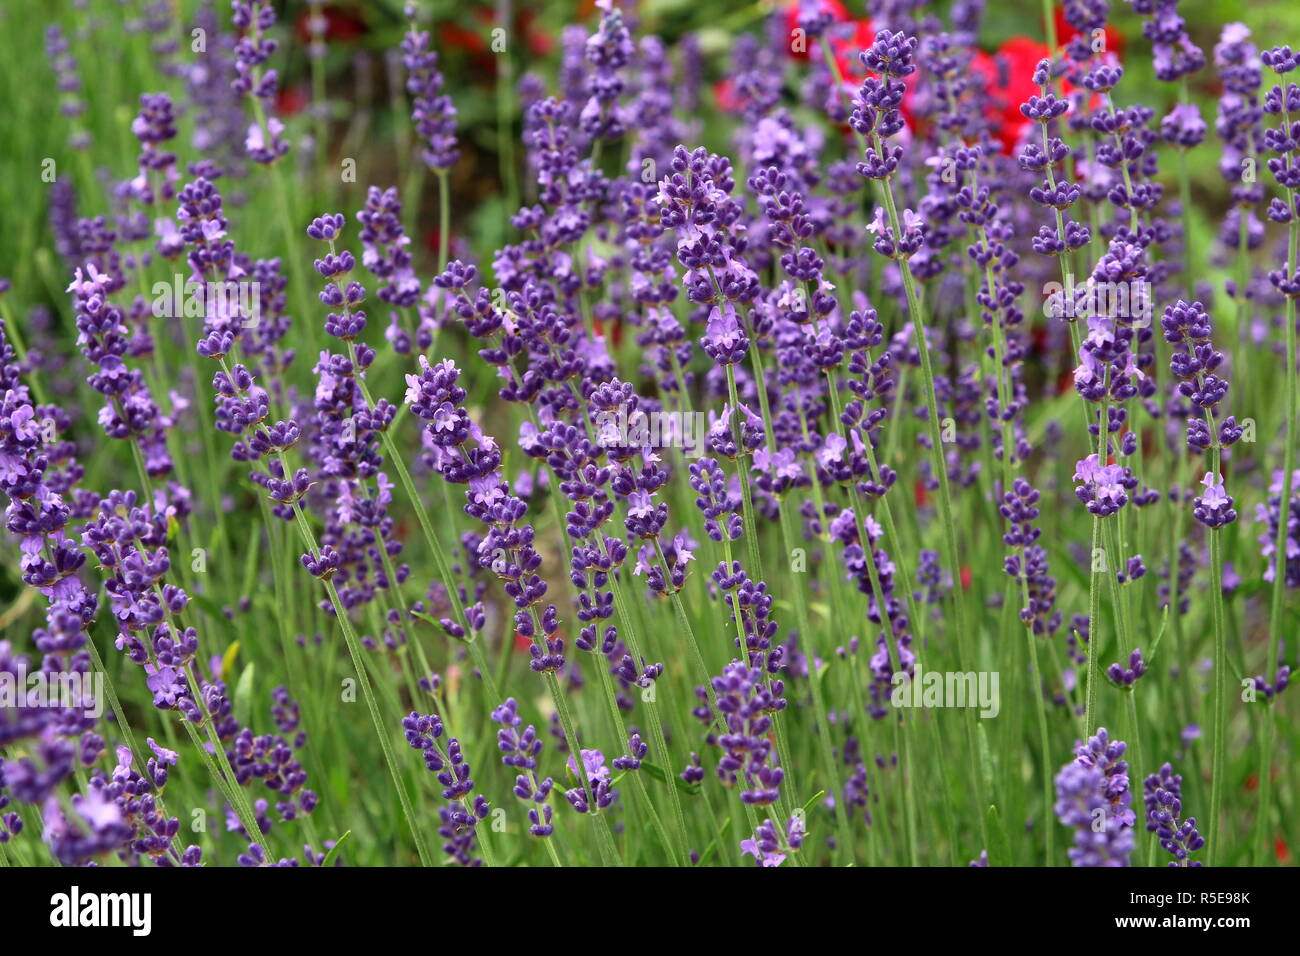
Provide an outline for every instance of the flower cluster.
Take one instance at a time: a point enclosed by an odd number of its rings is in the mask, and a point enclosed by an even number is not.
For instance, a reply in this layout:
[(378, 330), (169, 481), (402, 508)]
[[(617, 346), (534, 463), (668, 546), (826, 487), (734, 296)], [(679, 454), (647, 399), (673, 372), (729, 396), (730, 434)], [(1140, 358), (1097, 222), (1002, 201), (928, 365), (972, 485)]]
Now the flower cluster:
[(761, 822), (751, 838), (741, 841), (740, 846), (743, 855), (753, 855), (756, 864), (761, 867), (775, 867), (781, 865), (790, 853), (798, 851), (802, 845), (804, 833), (804, 825), (800, 817), (792, 817), (787, 821), (783, 835), (779, 832), (775, 823), (769, 819)]
[(443, 788), (442, 795), (448, 803), (439, 810), (443, 825), (439, 832), (447, 841), (442, 849), (456, 862), (465, 866), (479, 865), (481, 861), (472, 856), (475, 849), (475, 829), (478, 822), (488, 816), (491, 807), (481, 794), (475, 794), (471, 768), (464, 756), (458, 739), (448, 736), (444, 742), (444, 724), (438, 715), (423, 715), (413, 712), (401, 721), (408, 746), (421, 752), (427, 769), (434, 774)]
[(402, 42), (403, 63), (408, 72), (406, 87), (412, 98), (412, 120), (421, 143), (423, 161), (432, 169), (444, 171), (454, 165), (459, 156), (459, 151), (456, 133), (456, 109), (450, 97), (443, 92), (444, 80), (438, 65), (438, 56), (430, 47), (429, 32), (417, 30), (414, 24), (414, 4), (407, 6), (408, 17), (412, 23)]
[(1024, 603), (1020, 611), (1020, 620), (1038, 636), (1049, 635), (1056, 631), (1061, 621), (1061, 612), (1056, 609), (1055, 580), (1049, 573), (1047, 552), (1037, 543), (1042, 531), (1034, 523), (1040, 515), (1040, 493), (1023, 478), (1016, 478), (1011, 491), (1005, 494), (999, 510), (1010, 528), (1003, 536), (1004, 543), (1017, 550), (1006, 557), (1004, 565), (1007, 574), (1021, 582)]
[(1074, 845), (1069, 854), (1072, 864), (1079, 867), (1127, 866), (1134, 847), (1133, 828), (1136, 816), (1130, 807), (1131, 797), (1127, 764), (1124, 759), (1126, 744), (1120, 741), (1111, 741), (1106, 730), (1100, 727), (1095, 735), (1076, 749), (1076, 758), (1062, 768), (1055, 780), (1057, 799), (1055, 811), (1061, 823), (1075, 831)]
[(152, 478), (168, 476), (174, 468), (163, 430), (175, 424), (173, 418), (162, 415), (151, 394), (141, 369), (132, 369), (124, 360), (131, 346), (122, 311), (108, 299), (116, 284), (111, 275), (102, 271), (89, 261), (84, 271), (79, 268), (68, 291), (74, 293), (79, 347), (94, 369), (87, 380), (92, 388), (104, 396), (104, 406), (99, 413), (99, 423), (110, 438), (129, 440), (137, 449), (145, 472)]
[(1157, 774), (1148, 775), (1144, 782), (1144, 799), (1146, 810), (1147, 830), (1156, 834), (1162, 848), (1175, 858), (1168, 865), (1172, 867), (1201, 867), (1203, 862), (1190, 860), (1189, 855), (1203, 848), (1206, 840), (1198, 834), (1196, 818), (1182, 819), (1181, 789), (1182, 777), (1174, 773), (1171, 764), (1164, 763)]
[(270, 112), (279, 90), (279, 76), (274, 68), (261, 69), (278, 48), (278, 43), (267, 35), (276, 23), (275, 9), (268, 0), (232, 0), (232, 25), (241, 34), (233, 50), (235, 75), (231, 85), (235, 91), (252, 99), (257, 119), (248, 128), (245, 144), (247, 155), (255, 162), (265, 165), (273, 163), (288, 152), (289, 144), (281, 138), (285, 128), (283, 122)]
[(776, 761), (769, 733), (772, 726), (772, 714), (783, 708), (786, 703), (772, 689), (759, 668), (733, 661), (711, 682), (718, 708), (727, 729), (716, 740), (725, 753), (718, 763), (718, 776), (730, 786), (738, 782), (743, 786), (740, 796), (744, 803), (754, 806), (765, 806), (776, 802), (784, 773)]
[(550, 777), (540, 778), (536, 772), (543, 745), (531, 723), (522, 732), (518, 729), (522, 723), (515, 698), (509, 698), (492, 712), (492, 719), (502, 726), (497, 733), (498, 748), (502, 753), (502, 763), (521, 772), (515, 778), (514, 796), (533, 804), (528, 811), (530, 834), (537, 837), (549, 837), (553, 832), (552, 818), (553, 810), (547, 801), (555, 782)]

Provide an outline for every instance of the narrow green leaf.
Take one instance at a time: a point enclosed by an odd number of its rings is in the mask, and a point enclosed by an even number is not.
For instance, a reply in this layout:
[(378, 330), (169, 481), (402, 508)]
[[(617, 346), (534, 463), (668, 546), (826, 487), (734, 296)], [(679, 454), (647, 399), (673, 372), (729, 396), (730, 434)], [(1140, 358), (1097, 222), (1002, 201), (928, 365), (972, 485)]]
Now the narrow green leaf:
[(996, 806), (991, 804), (988, 811), (989, 834), (994, 846), (989, 849), (990, 865), (999, 866), (1008, 866), (1013, 865), (1009, 840)]
[(1149, 655), (1147, 659), (1147, 666), (1150, 667), (1154, 662), (1156, 653), (1165, 634), (1167, 629), (1169, 618), (1169, 608), (1167, 604), (1163, 610), (1161, 626), (1154, 641)]
[(802, 808), (806, 817), (809, 814), (815, 804), (824, 797), (826, 791), (823, 789), (813, 796)]
[(670, 779), (680, 792), (694, 796), (699, 794), (701, 790), (700, 784), (688, 784), (675, 775), (668, 774), (663, 769), (648, 761), (642, 761), (641, 769), (647, 772), (652, 778), (661, 783), (667, 784)]
[(977, 724), (977, 739), (978, 753), (981, 773), (986, 793), (992, 793), (994, 789), (994, 782), (993, 763), (987, 734), (983, 721)]
[[(410, 615), (434, 626), (442, 633), (446, 633), (439, 620), (424, 613), (411, 610)], [(467, 645), (472, 643), (472, 638), (468, 636), (456, 638), (452, 635), (447, 635)]]
[(251, 717), (253, 684), (255, 677), (255, 664), (251, 661), (240, 675), (233, 699), (233, 713), (236, 720), (243, 726), (249, 726)]
[(234, 664), (240, 649), (240, 642), (236, 639), (227, 649), (222, 658), (221, 665), (221, 680), (228, 683), (233, 671)]
[(709, 843), (701, 854), (698, 865), (701, 866), (705, 865), (718, 850), (719, 842), (726, 834), (730, 827), (732, 822), (731, 818), (727, 817), (718, 828), (716, 836)]
[(336, 840), (334, 846), (329, 850), (321, 864), (322, 868), (332, 866), (346, 841), (350, 838), (352, 831), (347, 830)]

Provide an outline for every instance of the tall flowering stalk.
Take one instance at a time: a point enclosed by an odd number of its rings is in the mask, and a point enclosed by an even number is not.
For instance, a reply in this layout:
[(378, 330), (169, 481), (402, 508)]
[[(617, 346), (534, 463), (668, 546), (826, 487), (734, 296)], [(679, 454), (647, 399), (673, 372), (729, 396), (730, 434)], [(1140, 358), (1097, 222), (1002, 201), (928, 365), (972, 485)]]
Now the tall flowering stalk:
[(1184, 20), (1177, 12), (1179, 0), (1128, 0), (1135, 13), (1150, 17), (1143, 25), (1143, 36), (1152, 42), (1153, 63), (1157, 79), (1168, 83), (1179, 82), (1179, 101), (1162, 120), (1161, 129), (1164, 139), (1178, 150), (1179, 167), (1178, 171), (1183, 252), (1184, 290), (1189, 299), (1194, 293), (1195, 277), (1191, 228), (1191, 200), (1187, 151), (1203, 142), (1206, 134), (1206, 125), (1200, 116), (1198, 107), (1189, 101), (1188, 78), (1203, 68), (1207, 61), (1203, 52), (1191, 39)]
[[(877, 216), (872, 229), (876, 237), (873, 246), (877, 253), (897, 263), (907, 304), (907, 318), (911, 325), (923, 375), (931, 466), (939, 487), (938, 517), (944, 563), (955, 576), (961, 567), (948, 473), (943, 450), (936, 380), (926, 322), (910, 260), (924, 246), (926, 227), (919, 217), (907, 210), (900, 217), (892, 185), (902, 162), (903, 148), (891, 141), (905, 126), (901, 108), (906, 91), (905, 79), (916, 72), (917, 38), (885, 29), (877, 33), (871, 47), (859, 55), (869, 74), (853, 98), (853, 109), (848, 121), (863, 147), (863, 159), (856, 166), (859, 175), (876, 183), (888, 217)], [(962, 587), (953, 587), (950, 596), (955, 611), (953, 629), (960, 668), (969, 667), (969, 621)], [(967, 720), (967, 737), (976, 805), (986, 805), (983, 777), (978, 767), (973, 723)], [(986, 830), (985, 817), (981, 815), (981, 831)]]
[[(1052, 60), (1044, 59), (1037, 64), (1032, 78), (1041, 91), (1019, 107), (1021, 114), (1040, 126), (1041, 143), (1030, 140), (1022, 149), (1018, 159), (1022, 169), (1045, 175), (1043, 184), (1030, 192), (1031, 199), (1053, 210), (1056, 229), (1043, 225), (1032, 243), (1036, 253), (1058, 257), (1062, 285), (1072, 284), (1069, 254), (1088, 245), (1091, 237), (1088, 228), (1069, 218), (1068, 212), (1080, 198), (1080, 188), (1065, 178), (1058, 178), (1058, 170), (1063, 173), (1070, 149), (1061, 138), (1050, 136), (1051, 123), (1065, 116), (1070, 104), (1048, 89), (1052, 79)], [(1098, 570), (1094, 567), (1091, 572), (1088, 637), (1090, 643), (1084, 726), (1091, 726), (1096, 690), (1095, 643), (1092, 636), (1098, 632)], [(1050, 305), (1049, 315), (1064, 319), (1070, 323), (1070, 334), (1075, 350), (1083, 354), (1080, 334), (1075, 323), (1075, 314), (1064, 290)], [(1120, 70), (1102, 66), (1085, 80), (1090, 89), (1107, 91), (1119, 80)], [(1093, 513), (1092, 555), (1096, 554), (1100, 544), (1100, 515)]]
[(248, 129), (245, 146), (248, 157), (257, 163), (268, 166), (289, 152), (289, 145), (282, 137), (285, 126), (272, 110), (279, 87), (278, 71), (273, 68), (263, 68), (279, 46), (268, 34), (276, 22), (275, 9), (268, 0), (232, 0), (232, 25), (241, 34), (234, 47), (235, 75), (231, 88), (250, 98), (256, 120)]
[[(438, 54), (432, 50), (429, 31), (416, 30), (415, 18), (418, 11), (415, 3), (407, 3), (406, 12), (410, 25), (402, 43), (403, 62), (408, 72), (407, 90), (412, 97), (412, 123), (421, 143), (422, 163), (435, 173), (439, 187), (439, 272), (447, 266), (450, 235), (450, 201), (448, 173), (459, 157), (459, 147), (456, 132), (456, 109), (451, 99), (444, 91), (444, 78), (438, 67)], [(419, 190), (408, 188), (405, 194), (418, 206)]]
[(83, 98), (78, 63), (71, 51), (70, 43), (59, 24), (50, 24), (45, 31), (45, 53), (54, 74), (60, 101), (59, 105), (60, 113), (66, 118), (73, 121), (73, 131), (69, 138), (69, 145), (84, 157), (93, 143), (92, 134), (83, 128), (80, 119), (86, 111), (86, 104)]
[[(284, 244), (291, 261), (301, 261), (301, 242), (284, 177), (284, 164), (279, 161), (290, 151), (290, 144), (284, 138), (285, 124), (274, 112), (281, 86), (278, 71), (267, 64), (280, 46), (270, 34), (277, 22), (275, 7), (267, 0), (231, 0), (232, 26), (238, 35), (232, 53), (234, 75), (231, 81), (231, 90), (247, 98), (252, 108), (254, 122), (248, 125), (244, 143), (245, 154), (252, 162), (269, 169)], [(297, 283), (296, 307), (298, 314), (305, 317), (310, 310), (305, 283)], [(324, 149), (326, 144), (317, 144), (317, 149)]]
[(131, 368), (124, 360), (130, 348), (122, 311), (108, 299), (117, 283), (111, 273), (100, 272), (93, 261), (87, 263), (84, 272), (80, 268), (68, 290), (74, 294), (80, 345), (84, 356), (96, 368), (88, 381), (93, 389), (105, 397), (105, 404), (99, 415), (100, 423), (108, 437), (127, 440), (139, 469), (143, 491), (151, 488), (149, 479), (167, 477), (173, 470), (173, 461), (166, 447), (163, 429), (173, 423), (158, 408), (140, 370)]
[[(292, 469), (289, 456), (303, 432), (292, 418), (267, 424), (270, 413), (269, 395), (245, 364), (230, 361), (248, 317), (231, 308), (205, 316), (204, 336), (197, 345), (198, 353), (221, 366), (213, 380), (216, 426), (237, 438), (231, 457), (251, 464), (262, 463), (250, 471), (250, 480), (264, 488), (278, 518), (295, 521), (307, 550), (300, 558), (305, 570), (322, 581), (343, 633), (391, 776), (423, 864), (432, 863), (413, 812), (362, 656), (359, 641), (331, 578), (343, 562), (338, 552), (330, 546), (320, 547), (303, 513), (301, 502), (312, 482), (306, 468)], [(190, 248), (187, 258), (195, 280), (205, 284), (239, 276), (243, 270), (236, 259), (233, 240), (228, 239), (220, 194), (214, 185), (201, 177), (180, 191), (178, 216), (183, 237)], [(275, 535), (268, 518), (268, 534)]]
[[(408, 355), (412, 347), (412, 333), (407, 319), (408, 311), (417, 307), (421, 297), (421, 283), (412, 266), (413, 258), (409, 249), (410, 239), (405, 233), (401, 221), (402, 206), (395, 187), (383, 191), (371, 185), (367, 193), (366, 207), (357, 213), (357, 218), (363, 227), (359, 236), (364, 246), (362, 264), (381, 282), (377, 297), (393, 309), (384, 336), (398, 355)], [(417, 343), (423, 352), (431, 343), (431, 337), (422, 327), (416, 333)]]
[(514, 698), (509, 698), (492, 712), (492, 719), (501, 726), (497, 738), (502, 763), (519, 771), (513, 791), (516, 797), (532, 804), (528, 812), (529, 834), (546, 842), (548, 851), (556, 865), (560, 865), (552, 840), (548, 840), (554, 833), (553, 810), (547, 801), (554, 785), (552, 777), (541, 778), (536, 774), (544, 744), (538, 737), (534, 726), (530, 723), (522, 732), (518, 729), (523, 722), (518, 713), (518, 705)]
[[(1009, 526), (1002, 541), (1014, 551), (1005, 558), (1004, 570), (1019, 582), (1023, 603), (1018, 617), (1025, 626), (1030, 651), (1033, 685), (1044, 765), (1043, 782), (1045, 807), (1051, 804), (1051, 784), (1045, 769), (1050, 766), (1048, 729), (1043, 685), (1044, 677), (1039, 664), (1037, 637), (1053, 635), (1059, 626), (1062, 614), (1055, 607), (1055, 580), (1049, 573), (1047, 552), (1037, 543), (1042, 531), (1035, 523), (1041, 514), (1039, 492), (1023, 478), (1017, 478), (1004, 496), (999, 510)], [(1049, 826), (1045, 837), (1047, 858), (1050, 864), (1054, 854), (1054, 830)]]
[(1225, 248), (1235, 247), (1236, 255), (1234, 278), (1227, 290), (1237, 304), (1238, 346), (1243, 349), (1250, 347), (1253, 336), (1250, 252), (1262, 245), (1265, 229), (1256, 212), (1265, 195), (1264, 184), (1257, 179), (1255, 167), (1258, 145), (1261, 141), (1263, 111), (1258, 102), (1263, 81), (1262, 66), (1256, 46), (1250, 39), (1250, 30), (1240, 23), (1229, 23), (1222, 29), (1219, 43), (1214, 47), (1214, 62), (1223, 86), (1223, 94), (1218, 104), (1215, 130), (1223, 142), (1223, 154), (1219, 166), (1220, 173), (1232, 187), (1233, 207), (1225, 218), (1218, 237)]
[[(1281, 474), (1276, 478), (1279, 489), (1279, 514), (1271, 556), (1272, 589), (1269, 622), (1269, 652), (1264, 666), (1274, 668), (1274, 684), (1278, 684), (1279, 648), (1283, 618), (1283, 595), (1288, 582), (1290, 512), (1299, 480), (1296, 468), (1297, 431), (1300, 427), (1300, 382), (1297, 378), (1297, 299), (1300, 295), (1300, 272), (1296, 271), (1300, 245), (1300, 128), (1291, 116), (1300, 110), (1300, 86), (1280, 79), (1300, 65), (1300, 60), (1288, 46), (1273, 48), (1261, 54), (1261, 62), (1272, 70), (1278, 80), (1264, 95), (1264, 113), (1279, 118), (1278, 126), (1265, 128), (1263, 148), (1278, 154), (1269, 158), (1267, 165), (1283, 196), (1272, 200), (1268, 212), (1270, 220), (1287, 226), (1287, 259), (1282, 269), (1268, 271), (1269, 283), (1286, 298), (1283, 314), (1285, 350), (1285, 435)], [(1261, 777), (1262, 839), (1267, 828), (1271, 781), (1267, 772)], [(1266, 722), (1265, 747), (1272, 745), (1274, 719)], [(1211, 854), (1219, 841), (1211, 832)]]
[(1216, 424), (1215, 411), (1228, 393), (1228, 383), (1218, 374), (1225, 357), (1212, 346), (1210, 317), (1200, 302), (1187, 303), (1181, 300), (1166, 309), (1161, 321), (1165, 340), (1175, 347), (1170, 367), (1179, 391), (1204, 417), (1188, 419), (1187, 444), (1195, 451), (1210, 451), (1211, 466), (1202, 482), (1206, 490), (1193, 501), (1195, 519), (1208, 528), (1212, 577), (1211, 596), (1215, 654), (1215, 731), (1209, 833), (1215, 844), (1220, 839), (1219, 824), (1225, 766), (1228, 697), (1227, 674), (1226, 624), (1223, 603), (1223, 559), (1220, 529), (1236, 520), (1233, 498), (1226, 493), (1221, 472), (1222, 449), (1234, 443), (1243, 434), (1232, 415)]
[[(674, 152), (670, 174), (660, 181), (658, 198), (663, 226), (677, 230), (677, 259), (686, 270), (682, 279), (689, 300), (710, 307), (702, 348), (725, 372), (731, 413), (739, 411), (734, 366), (747, 352), (751, 343), (739, 324), (738, 307), (753, 300), (759, 289), (758, 278), (744, 257), (742, 237), (732, 231), (741, 207), (731, 195), (734, 184), (730, 160), (699, 148), (690, 153), (680, 144)], [(749, 561), (758, 574), (762, 574), (748, 469), (739, 467)], [(739, 414), (733, 427), (728, 413), (726, 430), (735, 432), (737, 448), (752, 453), (753, 445), (746, 445), (742, 435)]]
[[(860, 175), (878, 183), (889, 223), (877, 219), (875, 251), (897, 262), (901, 274), (911, 322), (923, 370), (932, 467), (939, 481), (939, 517), (945, 562), (954, 573), (960, 566), (947, 469), (943, 457), (937, 394), (924, 314), (909, 260), (921, 248), (925, 227), (916, 215), (899, 216), (891, 180), (897, 174), (903, 153), (902, 147), (885, 143), (903, 128), (904, 123), (900, 109), (906, 88), (903, 80), (917, 71), (913, 61), (918, 39), (885, 30), (878, 33), (871, 47), (860, 55), (863, 63), (871, 73), (856, 94), (849, 126), (869, 143), (857, 168)], [(955, 631), (961, 666), (965, 668), (969, 653), (966, 647), (967, 615), (960, 587), (952, 591), (956, 614)]]
[[(544, 679), (562, 726), (570, 754), (582, 753), (564, 688), (560, 686), (557, 674), (565, 665), (565, 642), (558, 632), (558, 612), (554, 605), (541, 605), (549, 586), (538, 573), (542, 560), (534, 545), (535, 529), (524, 521), (528, 505), (512, 493), (500, 470), (502, 454), (495, 440), (472, 421), (462, 403), (467, 393), (457, 384), (460, 372), (449, 359), (433, 367), (421, 356), (420, 375), (409, 375), (406, 401), (434, 440), (434, 468), (449, 483), (465, 486), (465, 512), (487, 528), (475, 558), (493, 570), (515, 606), (514, 629), (529, 642), (530, 668)], [(579, 798), (569, 798), (579, 813), (591, 813), (603, 852), (617, 859), (605, 815), (599, 812), (609, 804), (580, 774)]]
[[(1132, 469), (1111, 459), (1136, 453), (1138, 447), (1133, 432), (1117, 439), (1129, 415), (1123, 404), (1138, 393), (1138, 383), (1145, 377), (1136, 360), (1136, 315), (1113, 308), (1114, 314), (1090, 314), (1087, 321), (1089, 332), (1077, 350), (1080, 361), (1074, 372), (1075, 391), (1088, 403), (1091, 435), (1096, 436), (1096, 450), (1078, 462), (1074, 475), (1076, 495), (1094, 518), (1091, 560), (1087, 705), (1085, 721), (1095, 714), (1098, 681), (1097, 656), (1099, 625), (1099, 573), (1106, 574), (1111, 583), (1116, 615), (1116, 629), (1126, 652), (1130, 643), (1111, 571), (1103, 556), (1108, 552), (1118, 561), (1117, 534), (1104, 522), (1132, 501), (1136, 504), (1147, 500), (1133, 495), (1139, 483)], [(1092, 284), (1127, 285), (1143, 281), (1148, 272), (1143, 248), (1117, 238), (1092, 272)]]
[(443, 740), (445, 728), (439, 715), (421, 715), (412, 711), (401, 723), (409, 746), (421, 752), (427, 769), (435, 774), (443, 789), (441, 793), (447, 804), (439, 810), (443, 826), (439, 833), (448, 841), (442, 849), (458, 863), (465, 866), (477, 866), (481, 861), (471, 856), (477, 837), (479, 848), (483, 846), (477, 824), (488, 816), (491, 807), (482, 795), (474, 793), (475, 786), (471, 774), (472, 770), (463, 753), (459, 740), (451, 736)]
[[(781, 682), (770, 683), (765, 679), (764, 668), (733, 660), (711, 684), (726, 725), (725, 731), (716, 738), (724, 753), (716, 769), (720, 778), (742, 788), (739, 799), (749, 808), (769, 807), (778, 801), (784, 772), (773, 760), (772, 745), (768, 735), (772, 725), (772, 715), (785, 707)], [(799, 844), (786, 842), (785, 847), (790, 851), (797, 850)], [(742, 841), (741, 850), (760, 855)], [(765, 823), (760, 829), (767, 827), (774, 840), (776, 831), (770, 829), (773, 824)], [(762, 865), (776, 865), (780, 860), (772, 862), (769, 856)]]

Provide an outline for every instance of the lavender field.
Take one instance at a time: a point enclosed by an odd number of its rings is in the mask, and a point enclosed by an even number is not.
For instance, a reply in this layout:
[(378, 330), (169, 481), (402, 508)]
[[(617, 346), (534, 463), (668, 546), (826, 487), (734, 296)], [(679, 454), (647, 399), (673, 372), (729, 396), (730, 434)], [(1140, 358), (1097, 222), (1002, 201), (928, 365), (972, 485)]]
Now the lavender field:
[(1283, 44), (1300, 19), (1288, 4), (1179, 0), (868, 0), (449, 2), (261, 0), (9, 0), (2, 7), (5, 148), (0, 153), (0, 554), (0, 867), (388, 866), (1113, 867), (1289, 866), (1300, 851), (1300, 727), (1289, 683), (1300, 643), (1297, 301), (1300, 285), (1300, 53)]

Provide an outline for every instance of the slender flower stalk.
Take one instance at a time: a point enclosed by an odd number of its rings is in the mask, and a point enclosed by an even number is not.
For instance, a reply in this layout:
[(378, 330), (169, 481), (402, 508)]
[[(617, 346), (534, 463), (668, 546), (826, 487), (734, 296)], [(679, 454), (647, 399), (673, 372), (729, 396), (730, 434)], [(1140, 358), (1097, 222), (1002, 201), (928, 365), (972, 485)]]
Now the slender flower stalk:
[[(306, 469), (292, 470), (286, 457), (302, 433), (293, 420), (280, 420), (267, 427), (264, 423), (269, 414), (269, 399), (245, 364), (231, 365), (227, 357), (237, 346), (237, 337), (248, 317), (235, 310), (207, 317), (204, 337), (198, 344), (199, 354), (217, 361), (221, 369), (214, 379), (217, 427), (239, 437), (231, 456), (238, 460), (264, 462), (266, 470), (254, 469), (249, 478), (266, 489), (277, 517), (295, 521), (307, 549), (301, 563), (313, 576), (322, 580), (343, 633), (390, 773), (423, 865), (433, 863), (416, 820), (361, 654), (360, 643), (348, 617), (348, 611), (330, 579), (342, 562), (337, 550), (319, 547), (299, 504), (311, 484)], [(182, 236), (191, 247), (187, 259), (199, 281), (223, 281), (236, 266), (233, 242), (226, 237), (220, 194), (212, 184), (201, 178), (186, 186), (180, 193)]]
[[(412, 97), (412, 123), (421, 144), (421, 159), (425, 167), (434, 172), (439, 184), (439, 198), (438, 268), (440, 273), (446, 268), (450, 238), (450, 200), (448, 180), (449, 171), (460, 156), (456, 130), (457, 111), (450, 97), (444, 93), (444, 77), (438, 66), (438, 55), (431, 48), (430, 33), (415, 29), (417, 5), (409, 2), (404, 10), (411, 25), (402, 42), (403, 61), (408, 73), (407, 90)], [(407, 189), (408, 198), (418, 209), (420, 190)]]
[(1212, 789), (1208, 831), (1211, 840), (1210, 863), (1214, 862), (1215, 846), (1222, 837), (1219, 829), (1228, 728), (1228, 702), (1226, 624), (1223, 602), (1223, 562), (1221, 529), (1237, 519), (1233, 498), (1226, 493), (1221, 475), (1222, 450), (1240, 439), (1242, 430), (1231, 415), (1216, 426), (1216, 410), (1229, 391), (1228, 383), (1220, 375), (1225, 356), (1213, 347), (1211, 319), (1200, 302), (1187, 303), (1181, 300), (1166, 309), (1161, 322), (1165, 340), (1175, 347), (1170, 366), (1180, 392), (1203, 417), (1188, 418), (1187, 443), (1193, 451), (1210, 451), (1210, 468), (1202, 481), (1206, 491), (1193, 501), (1195, 518), (1209, 530), (1212, 617), (1214, 637), (1214, 709), (1215, 731), (1212, 768)]
[[(917, 46), (916, 38), (886, 30), (878, 33), (872, 47), (860, 55), (863, 65), (876, 76), (868, 76), (856, 96), (849, 124), (864, 144), (863, 158), (856, 167), (860, 175), (876, 183), (887, 214), (887, 227), (882, 217), (877, 218), (875, 250), (896, 262), (901, 275), (909, 318), (922, 368), (932, 472), (939, 483), (939, 525), (944, 562), (955, 576), (961, 568), (947, 467), (944, 457), (935, 376), (925, 317), (910, 262), (924, 240), (925, 228), (919, 217), (909, 212), (900, 218), (892, 183), (902, 160), (902, 146), (885, 146), (885, 141), (900, 131), (904, 124), (900, 109), (905, 89), (903, 79), (917, 71), (913, 59)], [(959, 666), (966, 670), (970, 661), (968, 616), (963, 588), (953, 587), (949, 595), (955, 612), (954, 628)], [(972, 765), (973, 792), (977, 806), (987, 806), (983, 776), (978, 767), (973, 724), (967, 720), (968, 748)], [(981, 830), (985, 831), (985, 815), (980, 814)]]
[[(888, 233), (880, 226), (876, 250), (897, 262), (902, 278), (910, 319), (922, 365), (933, 471), (939, 480), (939, 518), (945, 561), (950, 569), (957, 570), (960, 566), (947, 469), (943, 458), (934, 370), (926, 333), (926, 321), (908, 258), (919, 249), (924, 232), (922, 224), (916, 216), (900, 217), (894, 197), (891, 181), (898, 169), (902, 155), (901, 146), (886, 147), (884, 140), (898, 132), (904, 125), (899, 109), (904, 88), (903, 79), (916, 71), (912, 58), (917, 46), (916, 38), (886, 31), (879, 33), (871, 48), (861, 55), (864, 65), (879, 76), (864, 83), (856, 98), (849, 126), (871, 142), (857, 168), (861, 175), (877, 182), (888, 218)], [(955, 623), (961, 664), (964, 668), (969, 657), (963, 633), (967, 631), (965, 605), (960, 588), (953, 588), (952, 595), (957, 619)]]
[[(1297, 164), (1297, 131), (1291, 115), (1300, 111), (1300, 88), (1294, 83), (1281, 83), (1281, 78), (1300, 64), (1289, 47), (1275, 47), (1261, 54), (1261, 62), (1272, 70), (1279, 81), (1265, 93), (1263, 113), (1280, 118), (1279, 127), (1265, 130), (1263, 148), (1278, 153), (1266, 163), (1284, 198), (1271, 200), (1268, 218), (1287, 227), (1287, 256), (1284, 270), (1269, 271), (1269, 282), (1285, 297), (1283, 317), (1285, 350), (1284, 382), (1285, 394), (1285, 436), (1279, 483), (1279, 519), (1271, 552), (1272, 566), (1266, 574), (1272, 582), (1269, 622), (1269, 651), (1264, 665), (1274, 667), (1272, 684), (1279, 684), (1279, 654), (1283, 616), (1283, 596), (1287, 583), (1289, 505), (1296, 493), (1297, 430), (1300, 426), (1300, 382), (1297, 370), (1297, 299), (1300, 295), (1300, 272), (1297, 265), (1300, 254), (1300, 168)], [(1266, 839), (1269, 817), (1270, 772), (1265, 772), (1261, 780), (1261, 840)], [(1265, 743), (1270, 746), (1274, 740), (1273, 722), (1276, 716), (1266, 724)], [(1211, 853), (1217, 838), (1211, 830)]]

